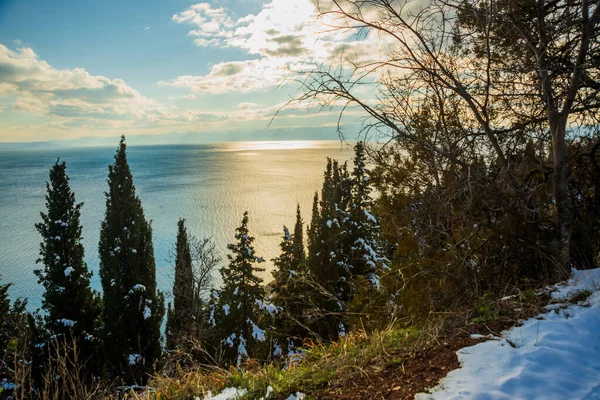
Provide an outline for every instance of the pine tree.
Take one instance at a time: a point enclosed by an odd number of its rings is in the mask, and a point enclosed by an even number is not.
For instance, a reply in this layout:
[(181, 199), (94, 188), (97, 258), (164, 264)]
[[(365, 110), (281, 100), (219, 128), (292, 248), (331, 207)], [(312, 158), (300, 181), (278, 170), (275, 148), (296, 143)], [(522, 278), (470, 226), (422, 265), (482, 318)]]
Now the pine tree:
[(347, 177), (345, 164), (341, 168), (337, 161), (328, 159), (321, 194), (318, 212), (316, 203), (317, 196), (313, 205), (313, 214), (308, 236), (309, 250), (308, 264), (310, 269), (310, 275), (314, 282), (311, 289), (311, 317), (313, 321), (311, 329), (315, 331), (323, 338), (334, 341), (340, 333), (344, 333), (346, 328), (343, 319), (345, 304), (342, 300), (342, 284), (348, 275), (344, 269), (342, 248), (339, 240), (342, 229), (342, 222), (346, 215), (345, 205), (347, 201), (344, 183)]
[(306, 329), (305, 310), (309, 302), (307, 298), (310, 292), (307, 282), (307, 273), (303, 239), (303, 223), (298, 204), (294, 235), (290, 235), (288, 230), (284, 225), (284, 233), (280, 246), (282, 254), (273, 261), (276, 268), (273, 272), (274, 281), (273, 285), (272, 303), (279, 310), (275, 317), (275, 331), (280, 347), (287, 349), (287, 353), (294, 350), (301, 345), (304, 338), (308, 336), (308, 330)]
[(152, 232), (150, 224), (146, 221), (140, 199), (136, 195), (131, 172), (127, 161), (125, 136), (122, 136), (115, 158), (114, 164), (109, 166), (108, 182), (109, 190), (106, 194), (106, 215), (101, 227), (99, 248), (100, 262), (100, 273), (104, 297), (103, 312), (106, 353), (114, 371), (127, 381), (144, 382), (147, 374), (161, 355), (160, 328), (164, 313), (164, 296), (156, 289), (155, 262), (152, 241)]
[(65, 163), (57, 161), (50, 171), (50, 180), (47, 184), (46, 205), (48, 211), (40, 213), (42, 222), (35, 225), (42, 238), (38, 262), (43, 264), (44, 268), (35, 272), (44, 288), (42, 307), (45, 311), (45, 329), (51, 335), (64, 339), (69, 343), (74, 340), (80, 353), (80, 361), (86, 362), (88, 369), (93, 369), (99, 340), (95, 336), (101, 309), (99, 296), (90, 289), (90, 274), (84, 259), (84, 248), (82, 242), (82, 227), (80, 223), (80, 210), (84, 203), (76, 203), (75, 196), (70, 187)]
[(266, 340), (266, 332), (258, 326), (263, 321), (265, 293), (261, 278), (254, 274), (265, 269), (256, 267), (252, 264), (263, 262), (262, 258), (256, 256), (252, 245), (254, 238), (249, 236), (248, 225), (248, 213), (245, 211), (240, 228), (236, 229), (235, 238), (238, 242), (227, 245), (232, 254), (228, 254), (229, 265), (220, 270), (223, 282), (223, 287), (219, 295), (218, 306), (214, 315), (222, 343), (225, 350), (225, 358), (239, 365), (250, 356), (258, 356), (261, 352), (260, 343)]
[(373, 215), (373, 201), (371, 195), (371, 189), (369, 172), (366, 167), (365, 158), (365, 147), (363, 142), (358, 142), (355, 147), (354, 168), (352, 174), (352, 182), (351, 203), (348, 223), (346, 224), (345, 235), (351, 245), (347, 261), (350, 272), (353, 277), (361, 276), (366, 278), (373, 286), (379, 286), (376, 270), (376, 266), (382, 263), (383, 259), (379, 254), (379, 244), (377, 236), (378, 229), (377, 221)]
[(176, 247), (175, 270), (175, 277), (173, 287), (173, 309), (169, 303), (169, 309), (166, 329), (167, 347), (172, 349), (185, 343), (185, 339), (189, 339), (194, 338), (196, 331), (196, 314), (199, 308), (195, 303), (200, 300), (195, 298), (193, 265), (188, 235), (185, 225), (185, 220), (181, 219), (178, 223), (178, 230)]
[[(376, 219), (373, 215), (374, 203), (371, 196), (371, 186), (369, 172), (366, 166), (365, 146), (363, 142), (358, 142), (355, 147), (354, 167), (351, 180), (351, 198), (348, 216), (344, 223), (344, 229), (341, 240), (345, 248), (345, 267), (349, 273), (344, 300), (348, 305), (350, 323), (364, 327), (368, 327), (368, 321), (370, 315), (379, 313), (385, 302), (383, 295), (380, 291), (379, 274), (380, 270), (385, 267), (385, 259), (381, 254), (381, 241), (378, 234), (379, 228)], [(361, 319), (364, 315), (367, 320)]]

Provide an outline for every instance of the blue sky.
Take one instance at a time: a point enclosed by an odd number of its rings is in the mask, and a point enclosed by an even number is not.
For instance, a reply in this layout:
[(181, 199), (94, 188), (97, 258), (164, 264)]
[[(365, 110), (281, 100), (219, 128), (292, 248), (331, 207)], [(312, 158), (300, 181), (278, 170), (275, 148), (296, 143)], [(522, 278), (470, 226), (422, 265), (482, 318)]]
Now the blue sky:
[[(356, 54), (364, 53), (370, 41), (359, 44), (340, 33), (324, 33), (322, 25), (316, 21), (316, 11), (310, 0), (215, 0), (209, 3), (184, 0), (59, 1), (35, 0), (0, 0), (0, 142), (33, 141), (140, 134), (197, 133), (216, 135), (224, 131), (238, 131), (252, 139), (252, 132), (265, 129), (276, 110), (297, 93), (295, 84), (281, 84), (294, 78), (289, 69), (301, 69), (312, 63), (326, 63), (351, 45)], [(303, 104), (287, 109), (269, 129), (287, 129), (335, 127), (337, 110), (322, 112)]]

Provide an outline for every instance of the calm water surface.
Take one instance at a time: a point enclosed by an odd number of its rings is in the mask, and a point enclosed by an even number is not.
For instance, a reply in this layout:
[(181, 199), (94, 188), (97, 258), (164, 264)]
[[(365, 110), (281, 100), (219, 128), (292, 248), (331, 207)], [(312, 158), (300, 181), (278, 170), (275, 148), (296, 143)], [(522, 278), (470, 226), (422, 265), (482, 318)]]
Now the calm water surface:
[[(244, 211), (249, 210), (251, 234), (256, 238), (255, 245), (258, 255), (270, 260), (277, 255), (283, 224), (292, 228), (295, 220), (296, 202), (300, 204), (305, 222), (309, 221), (314, 191), (320, 189), (327, 156), (343, 161), (352, 158), (352, 151), (338, 142), (315, 141), (311, 142), (251, 142), (204, 145), (128, 147), (128, 156), (138, 195), (141, 199), (147, 219), (152, 220), (158, 287), (170, 293), (174, 270), (168, 259), (175, 240), (178, 218), (186, 218), (189, 233), (203, 237), (212, 235), (223, 257), (227, 254), (226, 244), (232, 241), (235, 228), (239, 225)], [(36, 264), (41, 239), (33, 224), (41, 220), (39, 213), (44, 209), (45, 182), (51, 167), (58, 157), (65, 161), (77, 201), (85, 203), (81, 213), (87, 264), (93, 273), (92, 286), (100, 290), (97, 249), (100, 225), (104, 215), (106, 182), (109, 165), (112, 161), (116, 148), (94, 148), (35, 150), (0, 150), (0, 272), (3, 282), (12, 282), (11, 297), (25, 297), (29, 299), (29, 310), (41, 306), (41, 288), (32, 270), (42, 267)], [(266, 281), (271, 280), (271, 262), (262, 276)], [(220, 283), (217, 272), (216, 283)]]

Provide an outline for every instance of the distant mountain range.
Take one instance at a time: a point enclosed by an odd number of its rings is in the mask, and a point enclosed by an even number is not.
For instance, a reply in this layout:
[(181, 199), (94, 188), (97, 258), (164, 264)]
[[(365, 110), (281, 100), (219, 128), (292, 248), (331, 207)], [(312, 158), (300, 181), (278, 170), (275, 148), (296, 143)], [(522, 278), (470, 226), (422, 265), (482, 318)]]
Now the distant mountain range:
[[(336, 127), (321, 127), (317, 128), (268, 129), (249, 132), (236, 131), (201, 133), (162, 134), (152, 135), (127, 135), (128, 144), (136, 146), (143, 145), (188, 144), (200, 144), (245, 141), (258, 141), (313, 140), (340, 140)], [(72, 147), (107, 147), (116, 146), (119, 137), (82, 137), (77, 139), (33, 142), (0, 142), (0, 150), (37, 149)], [(346, 128), (344, 132), (346, 140), (356, 140), (359, 130), (359, 126), (351, 128)]]

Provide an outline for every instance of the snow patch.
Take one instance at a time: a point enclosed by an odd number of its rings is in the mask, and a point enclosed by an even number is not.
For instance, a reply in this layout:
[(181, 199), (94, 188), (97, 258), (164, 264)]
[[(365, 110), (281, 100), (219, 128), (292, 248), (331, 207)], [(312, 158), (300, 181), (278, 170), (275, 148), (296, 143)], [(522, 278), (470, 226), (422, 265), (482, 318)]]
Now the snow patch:
[(274, 345), (273, 356), (276, 357), (280, 356), (282, 354), (282, 350), (278, 343), (275, 343)]
[(75, 270), (71, 267), (67, 267), (64, 271), (64, 276), (68, 278), (72, 275), (70, 274)]
[(272, 386), (269, 385), (267, 388), (266, 392), (264, 396), (260, 398), (260, 400), (264, 400), (268, 398), (269, 398), (272, 393), (273, 389)]
[(141, 354), (130, 354), (128, 357), (128, 361), (129, 365), (132, 365), (143, 364), (144, 362), (143, 358)]
[(339, 336), (341, 337), (345, 337), (346, 335), (346, 330), (344, 324), (341, 322), (340, 321), (338, 328), (339, 332)]
[(248, 357), (248, 353), (246, 347), (246, 343), (247, 343), (244, 337), (240, 337), (240, 342), (238, 346), (238, 352), (237, 367), (241, 365), (242, 358), (243, 359)]
[(144, 285), (140, 284), (135, 284), (129, 292), (129, 294), (132, 294), (137, 291), (144, 292), (146, 291), (146, 287)]
[(237, 336), (236, 333), (234, 333), (228, 337), (225, 341), (225, 343), (229, 345), (230, 348), (234, 346), (234, 340), (235, 340)]
[[(212, 393), (210, 392), (205, 396), (203, 400), (235, 400), (243, 398), (247, 393), (247, 389), (241, 389), (228, 387), (222, 390), (218, 395), (212, 396)], [(195, 399), (200, 400), (197, 396)]]
[(416, 400), (452, 398), (471, 399), (493, 398), (498, 399), (600, 399), (600, 347), (600, 269), (581, 271), (573, 271), (570, 281), (555, 286), (551, 297), (558, 300), (564, 300), (583, 290), (595, 291), (587, 300), (587, 306), (570, 304), (525, 321), (523, 325), (503, 332), (502, 337), (457, 351), (461, 368), (450, 372), (430, 394), (418, 394)]
[(262, 301), (259, 299), (257, 299), (256, 302), (259, 308), (266, 311), (270, 314), (275, 314), (279, 312), (279, 309), (274, 305), (273, 304)]
[(252, 335), (256, 340), (261, 342), (265, 341), (265, 331), (261, 329), (250, 319), (248, 319), (248, 323), (250, 323), (252, 327)]
[(375, 224), (377, 224), (377, 221), (373, 215), (369, 213), (369, 211), (365, 209), (364, 211), (365, 215), (369, 221)]

